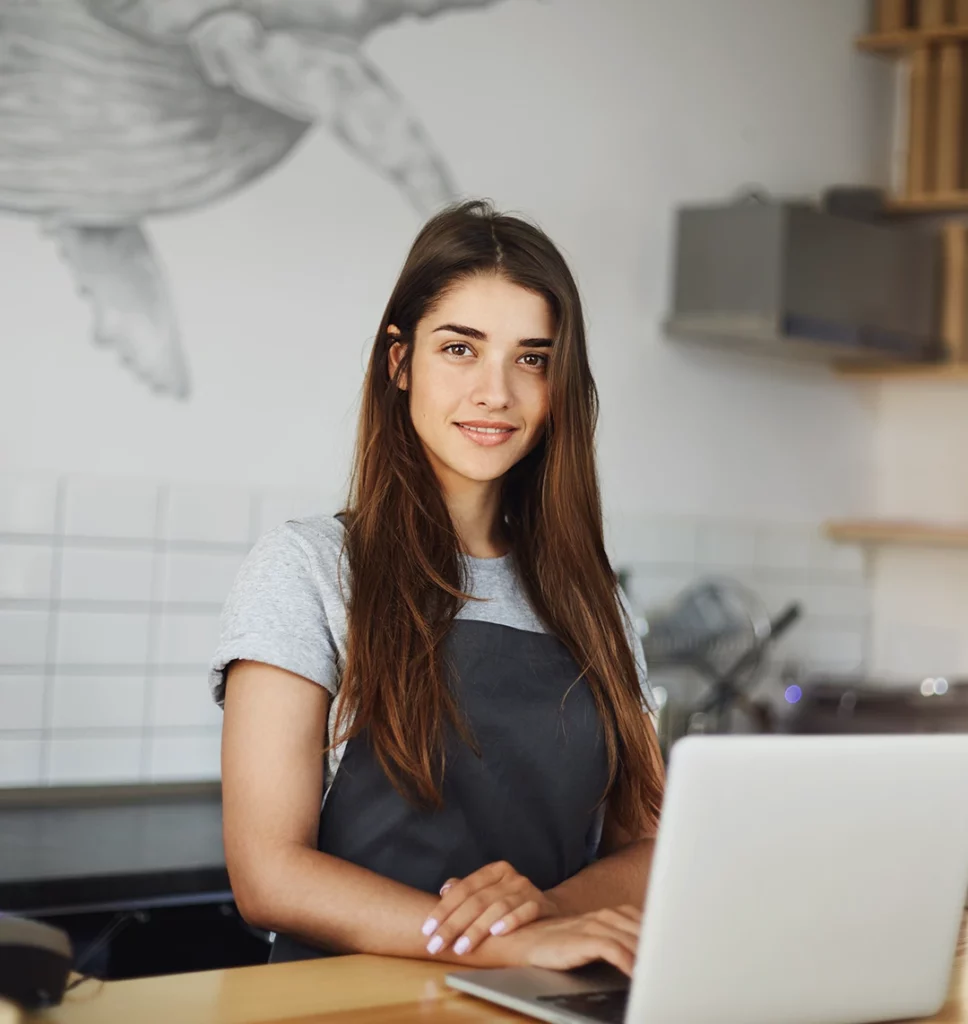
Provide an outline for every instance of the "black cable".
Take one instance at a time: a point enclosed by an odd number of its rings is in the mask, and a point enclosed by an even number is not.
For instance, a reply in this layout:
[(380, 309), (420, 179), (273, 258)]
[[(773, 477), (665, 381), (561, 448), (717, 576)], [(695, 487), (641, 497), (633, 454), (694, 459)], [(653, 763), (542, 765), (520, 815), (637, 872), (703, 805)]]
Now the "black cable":
[(82, 967), (87, 962), (108, 943), (113, 936), (133, 919), (142, 920), (147, 919), (141, 911), (125, 911), (117, 913), (114, 917), (102, 930), (73, 967), (73, 971), (81, 975), (69, 984), (65, 989), (65, 993), (72, 990), (87, 981), (92, 980), (93, 976), (83, 974)]

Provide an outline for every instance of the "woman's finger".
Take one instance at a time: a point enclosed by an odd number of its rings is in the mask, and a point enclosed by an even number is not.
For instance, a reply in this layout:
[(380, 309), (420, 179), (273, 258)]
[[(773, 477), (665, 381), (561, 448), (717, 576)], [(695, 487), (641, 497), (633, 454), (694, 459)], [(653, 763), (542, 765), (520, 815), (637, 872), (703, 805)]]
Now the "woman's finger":
[(450, 886), (440, 900), (433, 908), (422, 926), (422, 933), (429, 938), (450, 915), (476, 893), (493, 886), (510, 875), (517, 875), (505, 862), (495, 862), (486, 865), (462, 879), (449, 879)]
[(636, 957), (621, 942), (598, 935), (573, 931), (549, 932), (531, 951), (528, 957), (529, 965), (559, 970), (568, 970), (598, 960), (604, 960), (631, 977)]
[[(496, 892), (490, 893), (485, 890), (468, 898), (444, 919), (438, 923), (427, 944), (427, 951), (433, 954), (456, 943), (460, 939), (467, 939), (466, 931), (480, 918), (490, 911), (492, 923), (517, 907), (517, 901), (501, 896)], [(469, 941), (461, 943), (461, 948), (454, 951), (461, 953), (468, 951), (471, 947)]]
[[(453, 946), (455, 952), (462, 955), (472, 951), (485, 939), (492, 935), (506, 934), (541, 917), (541, 908), (535, 900), (528, 901), (515, 909), (507, 910), (510, 900), (502, 900), (494, 904), (463, 930), (460, 936), (454, 941)], [(494, 928), (498, 925), (502, 925), (495, 933)]]
[(622, 908), (606, 908), (598, 912), (599, 921), (632, 935), (637, 938), (640, 932), (641, 925), (640, 920), (622, 912)]
[(621, 944), (634, 958), (638, 945), (638, 937), (636, 933), (631, 933), (598, 920), (588, 920), (583, 928), (586, 934)]
[(546, 912), (537, 901), (532, 899), (523, 903), (515, 909), (491, 922), (488, 926), (490, 935), (505, 935), (542, 917), (547, 916)]
[(597, 957), (611, 964), (631, 978), (635, 963), (635, 950), (630, 951), (622, 942), (613, 939), (599, 938), (593, 947), (596, 951)]

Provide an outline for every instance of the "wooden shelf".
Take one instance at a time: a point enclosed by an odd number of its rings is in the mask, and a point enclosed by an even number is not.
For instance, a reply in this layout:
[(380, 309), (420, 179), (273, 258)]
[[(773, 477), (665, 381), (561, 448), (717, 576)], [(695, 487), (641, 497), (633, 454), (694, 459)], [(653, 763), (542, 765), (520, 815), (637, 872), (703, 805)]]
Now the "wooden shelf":
[(841, 520), (827, 522), (824, 526), (824, 533), (835, 542), (877, 546), (887, 545), (921, 547), (968, 548), (968, 523), (961, 525), (941, 525), (918, 521), (865, 520)]
[(856, 44), (859, 49), (877, 53), (890, 53), (905, 52), (926, 45), (949, 42), (968, 41), (968, 24), (927, 29), (911, 29), (899, 31), (866, 34), (856, 38)]
[(958, 191), (946, 193), (934, 193), (910, 197), (896, 196), (887, 200), (886, 209), (890, 212), (898, 214), (928, 214), (935, 213), (939, 214), (949, 212), (955, 213), (962, 212), (968, 214), (968, 191)]
[(894, 364), (856, 363), (844, 362), (834, 366), (839, 375), (863, 381), (880, 381), (908, 379), (947, 382), (968, 382), (968, 364)]

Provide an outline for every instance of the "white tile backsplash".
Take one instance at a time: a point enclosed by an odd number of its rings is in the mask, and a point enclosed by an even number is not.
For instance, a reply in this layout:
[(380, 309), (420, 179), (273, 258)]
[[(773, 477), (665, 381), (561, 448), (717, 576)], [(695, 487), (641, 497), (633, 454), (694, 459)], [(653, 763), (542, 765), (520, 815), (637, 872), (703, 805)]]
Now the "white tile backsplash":
[[(627, 519), (622, 520), (622, 544), (626, 558), (616, 566), (630, 571), (628, 590), (633, 609), (640, 614), (663, 605), (698, 578), (726, 577), (749, 587), (773, 617), (795, 600), (802, 605), (803, 617), (788, 631), (774, 651), (776, 657), (792, 657), (823, 670), (857, 668), (865, 658), (870, 616), (870, 591), (863, 559), (837, 557), (822, 537), (819, 527), (796, 524), (746, 523), (705, 518), (676, 520), (663, 517), (646, 522), (637, 534)], [(694, 531), (695, 543), (691, 550), (688, 540), (690, 528)], [(687, 559), (691, 552), (694, 559), (676, 565), (675, 558)]]
[(689, 570), (672, 570), (647, 566), (636, 566), (632, 569), (627, 588), (629, 601), (635, 613), (644, 613), (657, 606), (663, 606), (669, 603), (696, 578), (696, 572)]
[(636, 561), (662, 565), (692, 565), (696, 557), (696, 543), (697, 533), (696, 524), (690, 520), (668, 519), (649, 520), (639, 524), (636, 545)]
[(144, 722), (145, 676), (81, 675), (58, 675), (53, 682), (51, 726), (56, 729), (139, 728)]
[(223, 714), (212, 698), (206, 672), (201, 671), (180, 676), (161, 675), (151, 680), (151, 698), (148, 723), (151, 728), (182, 727), (201, 727), (220, 728)]
[(207, 730), (198, 734), (168, 735), (157, 733), (150, 739), (148, 775), (154, 781), (171, 781), (183, 779), (218, 779), (220, 775), (220, 756), (221, 738), (218, 730)]
[(41, 773), (43, 743), (39, 738), (28, 739), (0, 737), (0, 787), (24, 787), (40, 785), (43, 781)]
[(245, 489), (204, 485), (178, 485), (168, 488), (165, 510), (165, 533), (168, 539), (176, 541), (247, 544), (250, 540), (253, 503), (251, 492)]
[(53, 784), (80, 783), (117, 783), (139, 779), (141, 770), (141, 756), (143, 741), (141, 736), (112, 737), (107, 735), (97, 735), (79, 737), (55, 735), (49, 742), (48, 781)]
[(0, 665), (43, 665), (46, 661), (47, 640), (49, 624), (49, 613), (45, 610), (29, 610), (0, 608)]
[(757, 531), (755, 551), (755, 568), (763, 570), (794, 572), (806, 572), (811, 566), (816, 533), (816, 527), (809, 528), (783, 525), (762, 527)]
[(57, 631), (56, 660), (59, 665), (142, 665), (147, 664), (149, 617), (146, 612), (61, 611), (58, 616)]
[[(207, 665), (217, 643), (220, 610), (251, 541), (287, 519), (336, 510), (314, 493), (80, 476), (58, 480), (0, 475), (0, 786), (71, 782), (90, 783), (218, 777), (221, 713), (208, 696)], [(774, 613), (794, 598), (804, 603), (807, 615), (785, 639), (779, 653), (818, 667), (848, 669), (864, 659), (871, 616), (866, 562), (857, 549), (830, 544), (815, 527), (624, 512), (611, 515), (605, 530), (615, 568), (629, 571), (628, 594), (636, 614), (672, 599), (700, 576), (729, 576), (751, 585)], [(63, 501), (62, 523), (58, 522), (58, 493)]]
[(864, 630), (836, 628), (811, 624), (804, 632), (802, 641), (805, 657), (812, 663), (824, 666), (827, 670), (841, 672), (852, 672), (862, 668), (865, 656), (865, 635)]
[(865, 585), (867, 571), (865, 550), (861, 546), (834, 543), (818, 532), (811, 549), (811, 565), (822, 573), (840, 575), (851, 578), (860, 585)]
[(162, 600), (169, 603), (210, 603), (222, 605), (244, 559), (244, 553), (220, 553), (169, 551), (165, 557), (163, 576)]
[(41, 730), (44, 724), (43, 719), (45, 680), (44, 674), (24, 675), (12, 675), (0, 674), (0, 732), (11, 730)]
[(151, 598), (154, 557), (150, 549), (142, 550), (115, 549), (84, 546), (67, 546), (62, 553), (60, 596), (65, 602), (78, 600), (148, 602)]
[(698, 525), (696, 539), (696, 563), (708, 567), (718, 567), (724, 569), (747, 569), (755, 563), (756, 529), (751, 524), (704, 522)]
[(124, 539), (149, 539), (155, 537), (158, 508), (158, 484), (150, 481), (88, 476), (74, 476), (66, 479), (64, 532), (67, 536)]
[(0, 475), (0, 533), (15, 533), (51, 535), (56, 531), (57, 479), (5, 473)]
[(0, 542), (0, 598), (15, 599), (44, 599), (50, 595), (52, 575), (53, 548), (46, 544), (21, 544)]
[(604, 529), (607, 549), (616, 566), (639, 563), (687, 568), (691, 567), (696, 557), (697, 522), (687, 517), (661, 517), (637, 515), (626, 512), (613, 512), (604, 517)]
[(811, 616), (837, 619), (864, 620), (869, 616), (871, 604), (869, 590), (861, 584), (835, 583), (810, 583), (802, 585), (797, 589), (806, 609)]

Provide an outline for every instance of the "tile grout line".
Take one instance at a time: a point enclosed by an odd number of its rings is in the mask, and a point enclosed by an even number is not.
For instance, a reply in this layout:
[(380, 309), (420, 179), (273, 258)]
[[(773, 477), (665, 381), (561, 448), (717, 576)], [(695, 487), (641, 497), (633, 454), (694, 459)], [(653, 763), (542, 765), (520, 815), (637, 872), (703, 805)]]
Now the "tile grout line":
[[(97, 548), (111, 550), (135, 550), (152, 551), (156, 538), (133, 536), (64, 534), (59, 535), (47, 533), (13, 532), (0, 532), (0, 545), (44, 546), (59, 540), (65, 548)], [(252, 546), (250, 541), (224, 541), (200, 539), (180, 538), (167, 541), (171, 550), (188, 553), (233, 554), (244, 553)]]
[(41, 755), (39, 768), (41, 784), (50, 784), (50, 776), (52, 756), (53, 711), (59, 620), (59, 599), (62, 587), (63, 546), (62, 541), (66, 523), (66, 480), (62, 475), (57, 481), (55, 496), (55, 532), (53, 536), (47, 638), (45, 653), (44, 688), (43, 694)]
[(151, 582), (151, 606), (149, 612), (142, 714), (140, 777), (143, 782), (149, 779), (151, 767), (152, 726), (151, 725), (156, 668), (155, 663), (159, 645), (162, 613), (160, 609), (162, 594), (162, 586), (167, 574), (167, 546), (165, 541), (169, 508), (170, 484), (164, 483), (159, 485), (156, 501)]
[(0, 598), (0, 610), (44, 611), (55, 604), (59, 611), (86, 614), (126, 614), (137, 615), (158, 611), (174, 614), (205, 616), (218, 615), (223, 603), (214, 601), (180, 601), (162, 602), (123, 598), (61, 598), (57, 603), (47, 598)]
[[(144, 664), (140, 662), (100, 663), (73, 663), (55, 664), (56, 673), (77, 676), (87, 676), (96, 674), (111, 676), (129, 676), (143, 670)], [(199, 662), (168, 663), (158, 662), (155, 667), (160, 671), (156, 674), (185, 675), (208, 671), (207, 663)], [(46, 663), (0, 665), (0, 676), (36, 676), (43, 677), (46, 671)]]
[(863, 654), (862, 669), (866, 675), (870, 672), (873, 661), (874, 639), (874, 590), (875, 582), (871, 554), (865, 550), (863, 557), (863, 569), (864, 585), (868, 598), (867, 613), (863, 635)]

